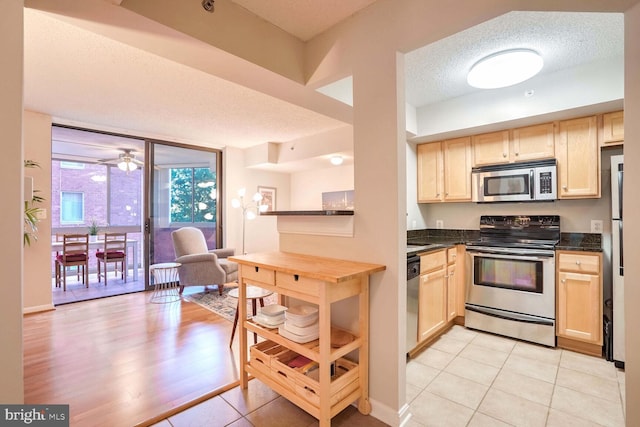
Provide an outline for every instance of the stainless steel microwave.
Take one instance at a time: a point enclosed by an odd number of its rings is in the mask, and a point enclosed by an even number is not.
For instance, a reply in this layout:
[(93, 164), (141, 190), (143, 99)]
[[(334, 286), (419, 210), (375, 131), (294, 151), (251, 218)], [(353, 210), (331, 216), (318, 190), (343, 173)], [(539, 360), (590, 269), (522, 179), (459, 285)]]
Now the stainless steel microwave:
[(472, 200), (479, 203), (494, 202), (551, 201), (557, 199), (557, 163), (555, 159), (517, 163), (501, 165), (478, 167), (472, 169)]

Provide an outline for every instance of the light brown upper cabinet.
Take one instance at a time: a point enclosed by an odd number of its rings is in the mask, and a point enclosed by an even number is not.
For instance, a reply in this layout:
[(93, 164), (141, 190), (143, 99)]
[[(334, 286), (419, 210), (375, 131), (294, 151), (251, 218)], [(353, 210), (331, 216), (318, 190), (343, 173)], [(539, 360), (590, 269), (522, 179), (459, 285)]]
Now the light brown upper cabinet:
[(480, 166), (506, 163), (510, 163), (509, 134), (509, 130), (476, 135), (472, 136), (473, 166)]
[(438, 143), (421, 144), (417, 146), (417, 176), (418, 202), (422, 203), (439, 202), (443, 200), (444, 189), (443, 186), (443, 171), (444, 163), (443, 161), (442, 142), (436, 142)]
[(600, 151), (597, 138), (597, 123), (596, 116), (590, 116), (571, 120), (559, 121), (555, 146), (557, 162), (558, 184), (558, 198), (563, 199), (588, 198), (600, 198)]
[(473, 155), (473, 166), (482, 166), (553, 158), (555, 153), (554, 146), (554, 123), (545, 123), (538, 125), (530, 126), (478, 135), (472, 137)]
[(624, 140), (624, 111), (618, 111), (616, 112), (606, 113), (602, 115), (602, 131), (600, 143), (601, 146), (610, 146), (623, 144)]
[(417, 153), (418, 203), (471, 201), (471, 137), (464, 137), (445, 141), (418, 145)]
[(512, 131), (510, 151), (512, 161), (527, 161), (554, 158), (555, 154), (554, 141), (554, 123), (545, 123), (539, 125), (517, 128)]

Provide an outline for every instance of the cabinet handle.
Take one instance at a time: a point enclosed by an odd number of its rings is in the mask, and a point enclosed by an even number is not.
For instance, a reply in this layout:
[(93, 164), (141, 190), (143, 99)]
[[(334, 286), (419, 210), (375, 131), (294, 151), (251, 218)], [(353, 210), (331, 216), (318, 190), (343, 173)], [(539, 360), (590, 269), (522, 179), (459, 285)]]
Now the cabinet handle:
[(562, 283), (566, 283), (566, 279), (562, 279), (561, 282)]
[(299, 276), (298, 274), (294, 274), (294, 281), (298, 281), (299, 280)]
[(566, 191), (567, 190), (567, 186), (562, 186), (562, 189)]
[(578, 259), (576, 262), (576, 265), (580, 265), (581, 263)]
[(505, 153), (503, 153), (503, 158), (506, 158), (507, 156), (507, 154)]
[(436, 193), (436, 197), (439, 197), (440, 195), (440, 193)]
[(258, 271), (259, 273), (259, 267), (257, 266), (254, 267), (255, 269), (256, 274)]
[(519, 153), (517, 152), (516, 151), (515, 156), (519, 156)]
[(448, 191), (446, 194), (445, 192), (445, 196), (448, 196), (449, 195)]

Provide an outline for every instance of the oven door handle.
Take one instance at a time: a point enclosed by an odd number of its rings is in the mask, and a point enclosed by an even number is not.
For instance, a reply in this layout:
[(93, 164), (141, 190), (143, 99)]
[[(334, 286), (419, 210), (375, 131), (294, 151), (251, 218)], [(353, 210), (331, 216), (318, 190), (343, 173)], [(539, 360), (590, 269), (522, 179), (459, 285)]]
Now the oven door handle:
[(485, 307), (467, 303), (464, 309), (493, 317), (509, 320), (525, 323), (538, 324), (548, 326), (554, 326), (554, 320), (525, 314), (521, 313), (509, 312), (502, 310)]
[(501, 252), (488, 250), (479, 251), (467, 250), (467, 253), (471, 256), (482, 256), (490, 258), (506, 259), (511, 260), (517, 260), (540, 261), (544, 261), (548, 260), (554, 256), (554, 253), (544, 254), (540, 256), (534, 256), (515, 254), (506, 254)]

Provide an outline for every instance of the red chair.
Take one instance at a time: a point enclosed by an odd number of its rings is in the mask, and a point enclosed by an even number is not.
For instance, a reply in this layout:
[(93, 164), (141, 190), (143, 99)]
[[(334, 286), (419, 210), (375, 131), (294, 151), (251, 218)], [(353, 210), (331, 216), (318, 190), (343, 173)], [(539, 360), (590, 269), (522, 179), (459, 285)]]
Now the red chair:
[(127, 243), (127, 233), (104, 233), (104, 243), (102, 251), (98, 250), (96, 254), (98, 278), (98, 282), (101, 282), (102, 271), (101, 270), (101, 265), (104, 264), (104, 269), (105, 287), (107, 284), (107, 265), (110, 263), (115, 263), (114, 276), (117, 276), (118, 270), (118, 264), (120, 267), (121, 279), (126, 283), (127, 271), (127, 251), (126, 247)]
[(88, 253), (89, 247), (88, 238), (88, 234), (66, 234), (62, 236), (63, 247), (62, 252), (57, 254), (55, 263), (56, 269), (56, 285), (58, 288), (62, 282), (63, 291), (66, 291), (66, 271), (67, 267), (77, 266), (78, 270), (78, 275), (82, 270), (82, 281), (88, 289)]

